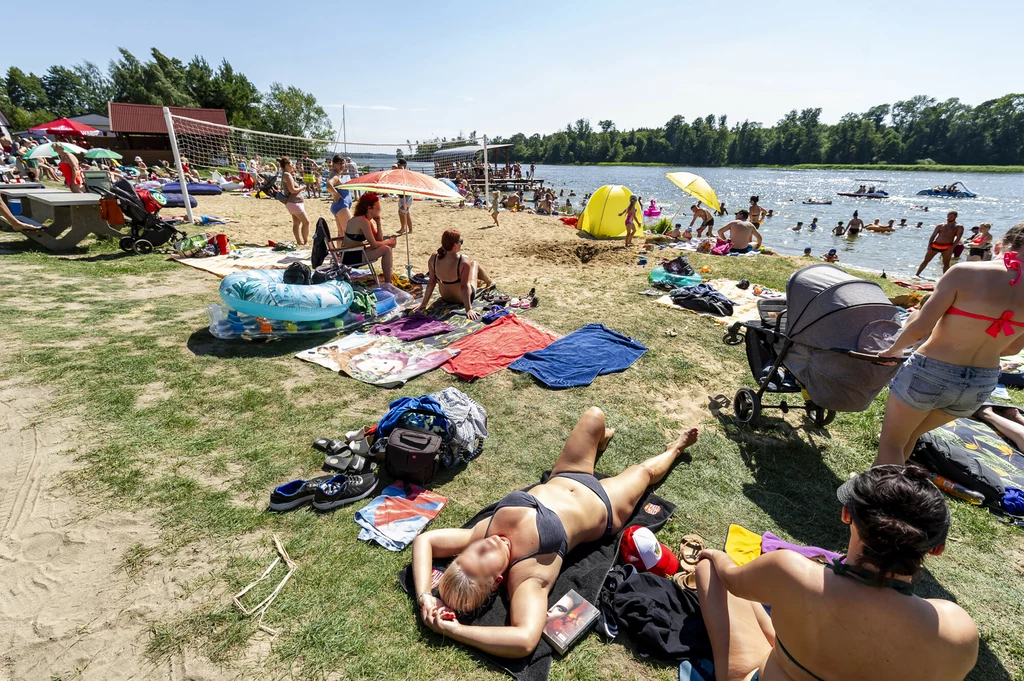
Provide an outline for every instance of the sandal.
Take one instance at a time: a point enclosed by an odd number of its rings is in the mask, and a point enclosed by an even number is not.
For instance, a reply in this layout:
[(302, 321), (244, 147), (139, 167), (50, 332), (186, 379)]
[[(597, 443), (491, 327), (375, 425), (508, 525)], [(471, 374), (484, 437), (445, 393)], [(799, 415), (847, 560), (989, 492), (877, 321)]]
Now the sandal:
[(358, 454), (354, 454), (350, 456), (328, 456), (323, 465), (323, 469), (329, 471), (335, 471), (342, 474), (355, 475), (365, 474), (376, 470), (376, 463)]
[(339, 456), (349, 449), (348, 443), (344, 440), (323, 438), (318, 438), (312, 442), (313, 448), (331, 456)]
[(692, 569), (684, 570), (681, 564), (680, 569), (671, 579), (683, 590), (696, 591), (696, 572)]
[(701, 553), (706, 547), (705, 541), (699, 535), (693, 534), (683, 536), (678, 552), (678, 556), (682, 563), (689, 566), (695, 566), (699, 561), (699, 557)]

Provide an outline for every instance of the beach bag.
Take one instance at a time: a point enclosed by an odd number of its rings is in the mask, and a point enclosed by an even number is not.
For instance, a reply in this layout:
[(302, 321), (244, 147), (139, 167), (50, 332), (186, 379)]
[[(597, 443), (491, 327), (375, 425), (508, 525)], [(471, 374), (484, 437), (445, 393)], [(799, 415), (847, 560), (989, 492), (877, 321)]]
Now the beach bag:
[(664, 264), (664, 270), (671, 274), (686, 276), (691, 276), (695, 275), (695, 271), (689, 262), (686, 255), (681, 255), (674, 259)]
[(199, 234), (188, 237), (173, 244), (174, 251), (184, 257), (190, 257), (194, 255), (204, 248), (208, 243), (208, 238), (206, 234)]
[(385, 462), (389, 472), (394, 478), (424, 486), (432, 481), (438, 470), (443, 441), (440, 435), (403, 428), (396, 428), (390, 434), (385, 454)]
[(730, 253), (732, 246), (731, 240), (726, 240), (718, 239), (717, 244), (711, 248), (711, 254), (716, 255), (727, 255)]
[(274, 198), (283, 203), (288, 203), (290, 196), (285, 190), (279, 190), (274, 194)]
[(287, 267), (282, 277), (283, 283), (293, 285), (308, 285), (312, 283), (312, 271), (308, 266), (300, 262), (294, 262)]
[(123, 212), (117, 202), (117, 198), (100, 198), (99, 203), (101, 220), (102, 219), (112, 226), (123, 226), (125, 223), (125, 218)]

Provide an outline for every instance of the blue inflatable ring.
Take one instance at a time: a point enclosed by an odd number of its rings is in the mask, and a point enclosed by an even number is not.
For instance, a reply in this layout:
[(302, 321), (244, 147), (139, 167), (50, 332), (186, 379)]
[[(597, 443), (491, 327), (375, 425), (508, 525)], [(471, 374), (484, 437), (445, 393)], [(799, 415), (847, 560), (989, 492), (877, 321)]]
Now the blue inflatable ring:
[(228, 306), (241, 313), (273, 320), (294, 321), (316, 321), (338, 316), (346, 312), (353, 301), (352, 287), (346, 282), (332, 281), (310, 285), (285, 284), (283, 280), (284, 270), (250, 270), (230, 274), (222, 282), (219, 290), (221, 297)]

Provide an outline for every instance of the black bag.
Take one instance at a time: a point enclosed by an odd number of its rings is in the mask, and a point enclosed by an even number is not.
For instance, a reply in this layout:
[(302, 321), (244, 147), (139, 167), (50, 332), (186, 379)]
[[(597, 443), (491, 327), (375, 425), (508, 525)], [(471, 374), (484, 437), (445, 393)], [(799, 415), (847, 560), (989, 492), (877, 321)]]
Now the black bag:
[(666, 263), (664, 266), (665, 271), (673, 274), (685, 276), (695, 276), (695, 271), (689, 262), (686, 255), (681, 255), (671, 261)]
[(312, 283), (312, 273), (309, 267), (303, 263), (299, 262), (294, 262), (288, 266), (283, 275), (283, 283), (297, 285), (308, 285)]
[(388, 470), (394, 478), (420, 485), (426, 485), (432, 481), (437, 471), (442, 447), (442, 439), (439, 435), (402, 428), (396, 428), (390, 434), (385, 455), (385, 459)]

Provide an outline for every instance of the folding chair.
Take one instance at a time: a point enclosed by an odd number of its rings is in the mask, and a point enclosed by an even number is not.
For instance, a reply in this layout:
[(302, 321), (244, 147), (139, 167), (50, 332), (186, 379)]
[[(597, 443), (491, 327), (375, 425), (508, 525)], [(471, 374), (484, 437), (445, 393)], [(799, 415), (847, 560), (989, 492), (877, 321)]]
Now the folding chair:
[(343, 261), (343, 254), (357, 252), (362, 256), (362, 263), (368, 266), (376, 286), (380, 287), (380, 281), (373, 261), (368, 261), (365, 257), (365, 248), (361, 246), (354, 247), (342, 248), (344, 237), (328, 238), (326, 242), (328, 255), (331, 257), (335, 266), (351, 269), (351, 265), (346, 265)]
[(87, 192), (102, 195), (110, 192), (112, 184), (109, 173), (105, 170), (84, 170), (83, 175), (84, 185)]
[(323, 218), (319, 218), (316, 223), (311, 263), (314, 269), (318, 268), (326, 257), (330, 257), (334, 268), (346, 273), (346, 279), (350, 279), (351, 267), (343, 262), (343, 257), (346, 253), (357, 252), (363, 256), (360, 263), (368, 266), (376, 286), (380, 287), (380, 281), (372, 261), (367, 261), (365, 257), (365, 248), (360, 246), (343, 248), (343, 237), (332, 237), (327, 221)]

